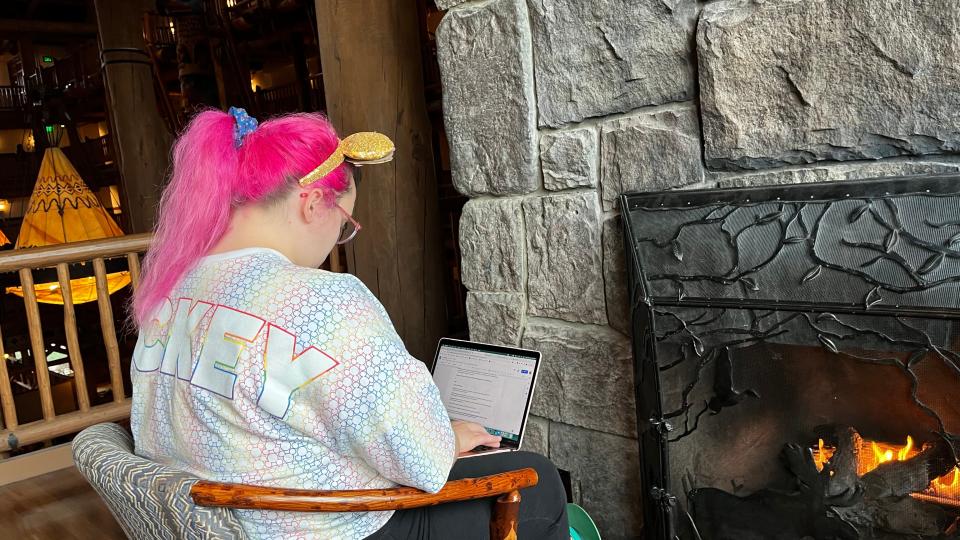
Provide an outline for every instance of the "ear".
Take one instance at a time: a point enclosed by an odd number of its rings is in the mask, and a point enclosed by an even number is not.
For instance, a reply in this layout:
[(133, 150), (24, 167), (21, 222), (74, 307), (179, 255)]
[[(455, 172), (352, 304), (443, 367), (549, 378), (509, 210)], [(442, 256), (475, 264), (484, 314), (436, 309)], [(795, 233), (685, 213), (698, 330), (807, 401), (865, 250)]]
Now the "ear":
[(313, 223), (322, 217), (326, 213), (322, 211), (325, 207), (324, 195), (320, 189), (311, 189), (310, 190), (301, 192), (299, 198), (299, 213), (306, 223)]

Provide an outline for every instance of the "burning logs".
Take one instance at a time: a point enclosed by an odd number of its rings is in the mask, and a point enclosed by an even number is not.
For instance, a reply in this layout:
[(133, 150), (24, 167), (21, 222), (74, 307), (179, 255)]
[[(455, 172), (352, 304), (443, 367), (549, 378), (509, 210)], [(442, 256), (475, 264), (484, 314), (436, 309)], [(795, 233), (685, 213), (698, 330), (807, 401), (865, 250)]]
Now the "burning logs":
[(690, 501), (697, 533), (688, 537), (694, 538), (698, 536), (704, 540), (761, 540), (774, 539), (781, 540), (830, 539), (855, 540), (860, 537), (853, 526), (829, 511), (825, 498), (827, 480), (818, 471), (810, 451), (798, 445), (790, 444), (783, 449), (782, 456), (786, 468), (791, 471), (796, 480), (795, 491), (785, 491), (774, 489), (763, 489), (742, 498), (715, 488), (694, 489), (690, 494)]
[[(831, 430), (830, 437), (834, 450), (829, 459), (830, 471), (827, 475), (827, 497), (833, 505), (845, 505), (853, 500), (862, 493), (857, 479), (859, 450), (862, 446), (862, 439), (854, 429), (849, 427), (841, 427)], [(825, 448), (821, 445), (818, 451), (814, 451), (814, 459), (818, 469), (822, 470), (827, 462)]]
[(930, 494), (930, 485), (956, 469), (957, 461), (955, 444), (943, 437), (914, 449), (911, 439), (905, 447), (897, 448), (866, 440), (850, 426), (827, 426), (817, 431), (821, 438), (817, 448), (811, 449), (792, 444), (786, 445), (782, 453), (785, 465), (794, 479), (794, 490), (764, 489), (742, 498), (712, 487), (690, 491), (690, 504), (699, 536), (705, 540), (740, 540), (768, 538), (789, 539), (885, 539), (952, 538), (960, 518), (960, 499), (950, 503)]
[[(861, 528), (876, 528), (897, 533), (933, 537), (941, 535), (957, 518), (957, 513), (914, 497), (928, 489), (932, 482), (952, 471), (956, 465), (955, 448), (945, 439), (939, 439), (924, 446), (913, 455), (909, 455), (912, 440), (900, 453), (899, 459), (881, 462), (861, 476), (866, 461), (871, 459), (876, 443), (867, 443), (853, 428), (845, 426), (830, 427), (829, 440), (834, 449), (831, 457), (822, 463), (821, 475), (827, 476), (828, 504), (838, 516)], [(815, 462), (820, 464), (825, 450), (822, 446), (813, 452)]]

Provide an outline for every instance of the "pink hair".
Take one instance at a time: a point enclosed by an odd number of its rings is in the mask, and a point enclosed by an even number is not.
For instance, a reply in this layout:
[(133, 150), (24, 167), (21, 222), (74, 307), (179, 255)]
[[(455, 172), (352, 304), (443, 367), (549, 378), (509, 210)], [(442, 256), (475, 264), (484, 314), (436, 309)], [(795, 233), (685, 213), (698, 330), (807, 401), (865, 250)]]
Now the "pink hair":
[[(226, 231), (234, 206), (263, 201), (297, 187), (297, 180), (318, 166), (333, 153), (338, 143), (336, 131), (325, 117), (319, 114), (297, 113), (268, 120), (246, 136), (239, 148), (235, 148), (233, 136), (235, 121), (231, 115), (210, 109), (196, 115), (174, 146), (171, 178), (161, 197), (153, 242), (144, 259), (141, 281), (132, 303), (132, 321), (139, 327), (177, 284), (222, 237)], [(349, 188), (349, 165), (343, 164), (311, 186), (323, 188), (332, 201)]]

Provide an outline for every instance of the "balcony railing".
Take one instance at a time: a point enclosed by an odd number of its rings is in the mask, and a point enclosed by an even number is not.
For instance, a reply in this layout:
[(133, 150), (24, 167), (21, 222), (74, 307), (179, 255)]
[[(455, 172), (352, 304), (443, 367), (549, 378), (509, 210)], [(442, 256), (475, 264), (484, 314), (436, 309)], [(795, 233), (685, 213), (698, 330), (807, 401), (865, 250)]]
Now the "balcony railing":
[(22, 110), (26, 103), (26, 95), (23, 86), (0, 86), (0, 110)]
[(102, 83), (99, 55), (99, 46), (95, 43), (88, 43), (78, 47), (71, 55), (56, 59), (53, 65), (42, 67), (39, 72), (39, 79), (45, 89), (58, 89), (66, 91), (75, 91), (79, 89), (101, 87)]
[(143, 34), (146, 43), (156, 49), (163, 47), (172, 47), (176, 46), (176, 25), (173, 17), (148, 12), (144, 14), (143, 27)]
[[(0, 426), (0, 456), (13, 449), (77, 432), (96, 423), (121, 420), (129, 416), (130, 402), (125, 389), (116, 324), (108, 288), (106, 261), (125, 258), (134, 290), (139, 285), (140, 263), (139, 254), (148, 249), (152, 235), (143, 234), (38, 248), (0, 252), (0, 273), (18, 272), (22, 288), (34, 370), (27, 384), (38, 389), (42, 419), (21, 424), (3, 348), (4, 342), (0, 337), (0, 407), (3, 411)], [(63, 297), (63, 321), (77, 411), (56, 415), (54, 400), (39, 307), (34, 287), (34, 269), (54, 268)], [(91, 405), (81, 350), (72, 290), (69, 264), (88, 263), (93, 269), (102, 338), (109, 375), (109, 389), (113, 401), (98, 405)]]
[(303, 87), (299, 82), (257, 91), (254, 95), (259, 112), (267, 116), (279, 114), (303, 111), (305, 103), (309, 104), (310, 110), (321, 111), (326, 109), (322, 76), (318, 75), (308, 78), (309, 95), (302, 97)]
[(313, 74), (309, 76), (309, 85), (311, 92), (310, 98), (313, 111), (326, 111), (325, 90), (322, 74)]
[(271, 115), (280, 114), (286, 112), (293, 112), (301, 110), (301, 103), (300, 92), (297, 84), (289, 84), (287, 85), (257, 91), (255, 94), (259, 110), (266, 115)]

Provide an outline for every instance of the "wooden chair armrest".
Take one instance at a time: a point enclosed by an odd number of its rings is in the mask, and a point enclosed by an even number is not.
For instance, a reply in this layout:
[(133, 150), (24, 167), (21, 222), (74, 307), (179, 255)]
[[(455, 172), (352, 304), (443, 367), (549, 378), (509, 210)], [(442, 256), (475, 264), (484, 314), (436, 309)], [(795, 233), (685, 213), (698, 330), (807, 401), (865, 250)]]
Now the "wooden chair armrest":
[(533, 468), (525, 468), (487, 476), (449, 481), (436, 495), (412, 487), (399, 487), (390, 489), (346, 490), (333, 491), (288, 489), (214, 482), (202, 480), (193, 485), (189, 493), (198, 506), (213, 506), (243, 509), (314, 512), (343, 512), (399, 510), (497, 496), (538, 484), (538, 475)]

